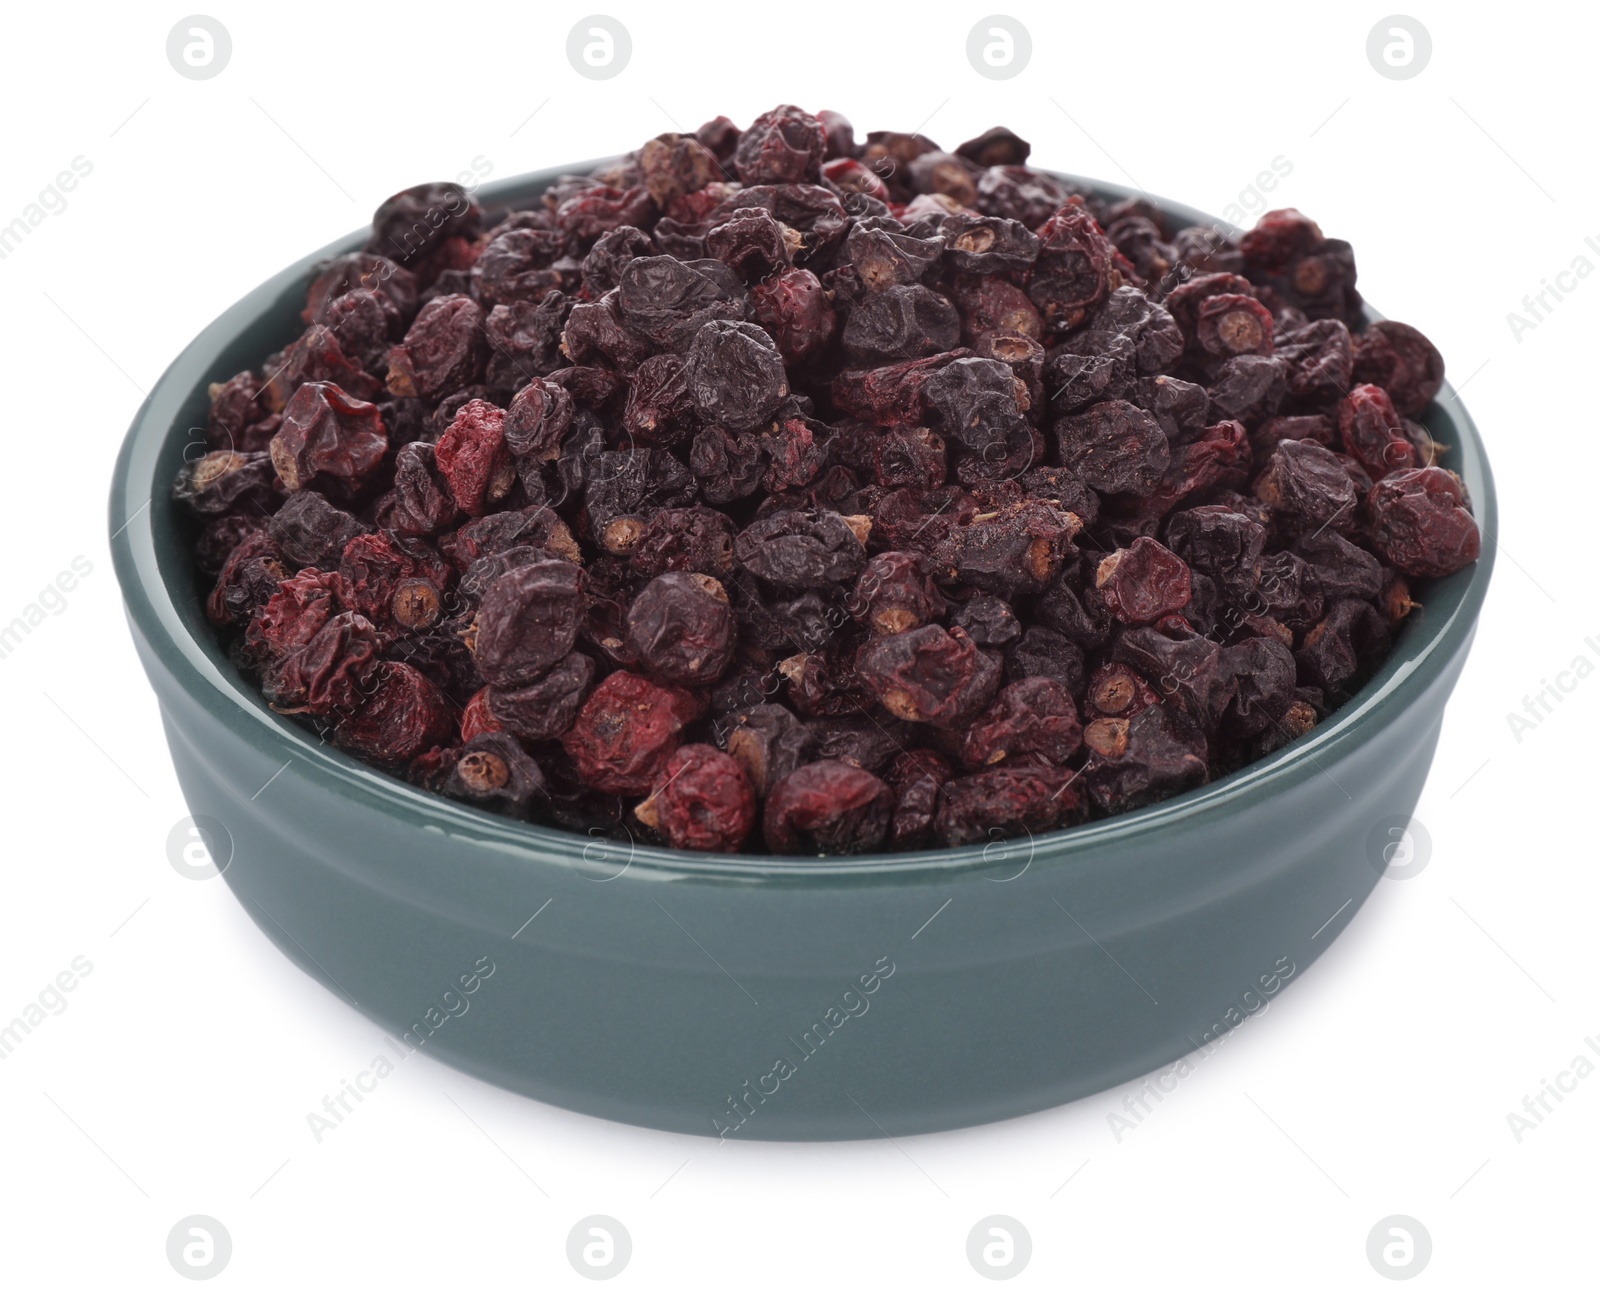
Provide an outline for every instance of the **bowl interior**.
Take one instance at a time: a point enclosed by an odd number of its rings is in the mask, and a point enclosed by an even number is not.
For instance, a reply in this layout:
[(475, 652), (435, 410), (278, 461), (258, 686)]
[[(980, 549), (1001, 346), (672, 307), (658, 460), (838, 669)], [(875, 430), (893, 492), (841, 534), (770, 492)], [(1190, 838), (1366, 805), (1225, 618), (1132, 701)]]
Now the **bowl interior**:
[[(205, 707), (281, 760), (294, 756), (314, 764), (320, 776), (427, 826), (468, 835), (546, 858), (580, 858), (590, 839), (566, 831), (513, 821), (432, 794), (349, 757), (268, 708), (255, 685), (230, 662), (203, 612), (207, 588), (191, 562), (195, 522), (170, 499), (170, 486), (185, 461), (204, 453), (210, 384), (259, 366), (264, 357), (299, 336), (306, 287), (321, 260), (362, 246), (366, 231), (359, 231), (302, 260), (265, 283), (210, 324), (167, 370), (141, 408), (124, 443), (113, 478), (110, 514), (113, 554), (131, 620), (141, 637)], [(1497, 517), (1492, 479), (1478, 432), (1448, 383), (1421, 420), (1446, 448), (1442, 461), (1463, 477), (1483, 535), (1483, 555), (1474, 566), (1425, 586), (1422, 607), (1403, 625), (1388, 659), (1354, 699), (1307, 734), (1266, 758), (1212, 783), (1145, 809), (1037, 837), (1037, 859), (1058, 861), (1102, 841), (1152, 830), (1231, 801), (1242, 804), (1268, 792), (1276, 780), (1297, 777), (1323, 754), (1358, 743), (1363, 729), (1398, 716), (1429, 662), (1446, 658), (1472, 631), (1494, 564)], [(643, 846), (629, 848), (635, 866), (673, 875), (875, 874), (984, 867), (981, 846), (820, 860), (768, 856), (715, 857)], [(558, 175), (594, 168), (593, 161), (484, 186), (476, 196), (489, 211), (529, 205)], [(1184, 206), (1155, 200), (1175, 223), (1233, 228)], [(1063, 176), (1077, 186), (1112, 200), (1136, 195), (1122, 186)]]

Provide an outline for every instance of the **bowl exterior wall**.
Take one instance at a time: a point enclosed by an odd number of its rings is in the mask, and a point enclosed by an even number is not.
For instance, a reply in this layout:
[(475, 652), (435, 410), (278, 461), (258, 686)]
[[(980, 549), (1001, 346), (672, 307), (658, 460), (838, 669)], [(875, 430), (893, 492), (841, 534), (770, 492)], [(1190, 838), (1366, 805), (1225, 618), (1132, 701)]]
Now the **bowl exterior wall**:
[(1342, 930), (1380, 878), (1370, 858), (1370, 826), (1414, 808), (1436, 744), (1442, 711), (1466, 646), (1407, 713), (1358, 751), (1251, 806), (1224, 804), (1162, 832), (1076, 854), (1068, 841), (996, 845), (987, 864), (948, 875), (815, 879), (802, 886), (732, 884), (633, 868), (625, 845), (592, 842), (587, 861), (510, 855), (495, 841), (426, 831), (379, 808), (360, 807), (294, 760), (284, 770), (193, 701), (146, 651), (177, 772), (191, 811), (227, 824), (234, 846), (223, 876), (257, 924), (293, 961), (384, 1028), (386, 1057), (419, 1048), (494, 1083), (573, 1110), (678, 1132), (761, 1139), (840, 1139), (912, 1134), (1015, 1116), (1082, 1097), (1216, 1045), (1229, 1029), (1264, 1010)]

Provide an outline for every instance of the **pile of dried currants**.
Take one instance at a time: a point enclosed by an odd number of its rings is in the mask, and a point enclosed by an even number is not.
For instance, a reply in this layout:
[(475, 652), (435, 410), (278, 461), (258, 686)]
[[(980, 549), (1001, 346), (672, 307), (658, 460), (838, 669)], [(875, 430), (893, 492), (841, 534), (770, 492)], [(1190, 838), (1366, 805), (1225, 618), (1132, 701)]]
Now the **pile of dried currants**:
[(948, 153), (920, 134), (856, 134), (843, 116), (780, 106), (741, 131), (725, 118), (658, 139), (590, 176), (561, 176), (532, 210), (485, 213), (459, 185), (419, 185), (380, 206), (366, 249), (326, 263), (308, 287), (302, 337), (210, 391), (209, 452), (183, 469), (174, 494), (197, 517), (196, 564), (212, 586), (206, 610), (277, 712), (301, 717), (346, 751), (450, 797), (539, 823), (702, 850), (811, 855), (948, 846), (1039, 832), (1153, 803), (1237, 768), (1304, 734), (1362, 685), (1415, 605), (1413, 580), (1449, 575), (1477, 558), (1480, 538), (1461, 484), (1417, 419), (1442, 385), (1441, 355), (1415, 328), (1364, 322), (1351, 248), (1293, 209), (1269, 212), (1246, 234), (1172, 225), (1145, 199), (1107, 201), (1027, 165), (1028, 143), (998, 127)]

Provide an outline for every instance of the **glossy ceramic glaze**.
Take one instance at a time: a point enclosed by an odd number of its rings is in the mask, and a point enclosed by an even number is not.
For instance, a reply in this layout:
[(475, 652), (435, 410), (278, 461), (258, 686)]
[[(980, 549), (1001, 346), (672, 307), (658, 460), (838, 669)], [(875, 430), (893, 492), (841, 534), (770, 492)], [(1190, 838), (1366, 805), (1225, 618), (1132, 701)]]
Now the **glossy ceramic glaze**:
[[(216, 643), (189, 558), (190, 527), (169, 502), (170, 485), (205, 424), (207, 384), (254, 365), (298, 334), (305, 288), (318, 260), (360, 246), (354, 234), (276, 275), (206, 328), (161, 378), (134, 420), (116, 465), (109, 514), (114, 556), (135, 644), (158, 699), (178, 778), (192, 812), (226, 828), (224, 878), (251, 916), (291, 960), (409, 1047), (533, 1098), (603, 1117), (703, 1135), (764, 1139), (876, 1138), (974, 1124), (1057, 1105), (1143, 1074), (1215, 1038), (1283, 992), (1346, 926), (1379, 879), (1372, 834), (1413, 809), (1429, 768), (1446, 702), (1467, 654), (1492, 567), (1497, 516), (1490, 472), (1473, 423), (1447, 388), (1425, 418), (1468, 487), (1485, 537), (1476, 566), (1429, 586), (1383, 669), (1353, 702), (1305, 737), (1245, 771), (1144, 811), (1029, 840), (962, 849), (834, 860), (706, 857), (576, 836), (507, 820), (434, 796), (359, 763), (270, 711)], [(529, 203), (558, 173), (554, 171), (484, 187), (477, 197), (490, 208)], [(1179, 222), (1213, 222), (1187, 208), (1163, 204)], [(281, 1037), (294, 1023), (261, 1022), (263, 1037)]]

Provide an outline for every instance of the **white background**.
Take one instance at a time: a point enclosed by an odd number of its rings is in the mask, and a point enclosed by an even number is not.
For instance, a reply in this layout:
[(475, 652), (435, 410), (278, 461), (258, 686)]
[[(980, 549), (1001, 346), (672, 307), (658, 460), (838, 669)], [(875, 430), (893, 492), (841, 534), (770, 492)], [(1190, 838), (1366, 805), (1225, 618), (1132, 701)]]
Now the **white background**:
[[(1574, 6), (1421, 6), (1433, 61), (1412, 81), (1382, 79), (1364, 53), (1381, 8), (1268, 4), (1010, 5), (1033, 36), (1033, 64), (1013, 81), (980, 79), (964, 55), (980, 6), (744, 5), (687, 12), (619, 1), (608, 8), (632, 32), (633, 63), (614, 81), (582, 80), (564, 59), (574, 7), (219, 5), (234, 54), (215, 80), (183, 80), (164, 57), (180, 9), (129, 3), (74, 17), (49, 4), (9, 6), (0, 38), (1, 225), (81, 154), (93, 171), (0, 267), (0, 624), (18, 614), (79, 554), (93, 571), (0, 667), (6, 834), (0, 926), (0, 1020), (10, 1020), (80, 954), (94, 970), (0, 1067), (0, 1284), (20, 1292), (186, 1290), (164, 1255), (170, 1227), (194, 1212), (222, 1220), (235, 1248), (215, 1291), (589, 1290), (564, 1255), (568, 1229), (592, 1212), (623, 1220), (634, 1248), (617, 1290), (975, 1291), (987, 1288), (965, 1259), (967, 1231), (991, 1213), (1022, 1220), (1034, 1246), (1016, 1290), (1357, 1291), (1384, 1287), (1365, 1251), (1375, 1221), (1402, 1212), (1427, 1226), (1434, 1253), (1415, 1290), (1591, 1289), (1600, 1075), (1586, 1080), (1518, 1143), (1506, 1117), (1600, 1036), (1595, 966), (1595, 741), (1600, 679), (1587, 680), (1519, 743), (1506, 716), (1581, 653), (1600, 666), (1594, 551), (1596, 278), (1517, 340), (1506, 315), (1600, 237), (1592, 61), (1600, 23)], [(167, 832), (186, 813), (126, 630), (105, 540), (105, 493), (114, 453), (143, 392), (198, 329), (272, 271), (359, 225), (389, 192), (490, 160), (495, 178), (624, 149), (723, 111), (742, 123), (779, 100), (846, 111), (859, 128), (921, 128), (948, 147), (1000, 120), (1031, 139), (1038, 164), (1119, 181), (1220, 213), (1280, 154), (1294, 166), (1273, 203), (1299, 206), (1357, 248), (1362, 287), (1378, 307), (1433, 337), (1485, 435), (1498, 481), (1505, 547), (1421, 806), (1433, 857), (1417, 878), (1384, 882), (1339, 941), (1119, 1142), (1107, 1122), (1123, 1090), (1009, 1123), (892, 1143), (727, 1146), (579, 1117), (499, 1091), (417, 1056), (318, 1146), (305, 1116), (377, 1051), (379, 1031), (271, 949), (221, 883), (185, 881), (166, 862)]]

